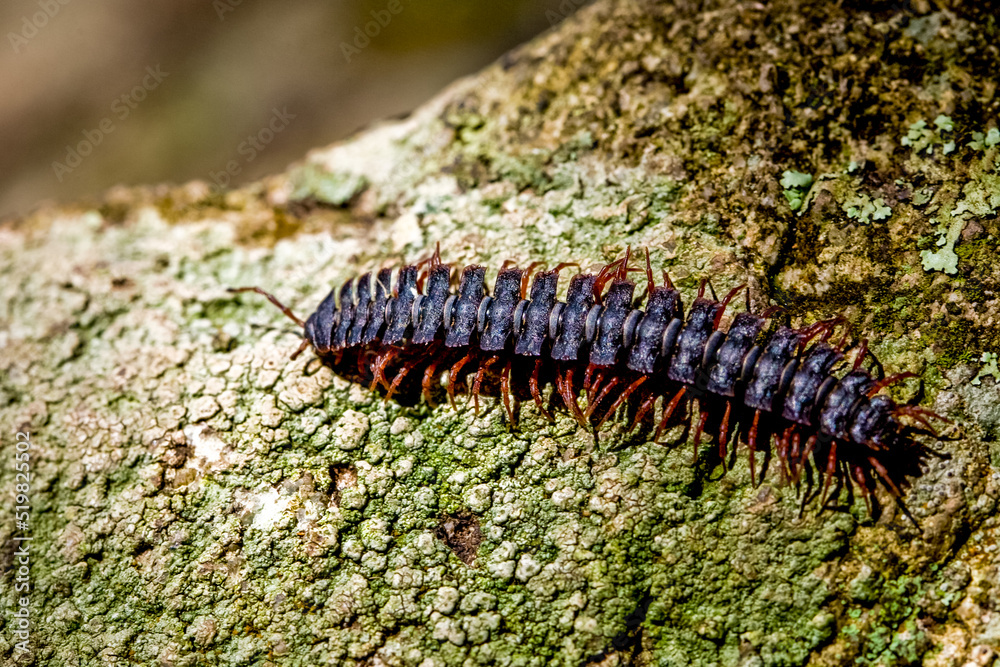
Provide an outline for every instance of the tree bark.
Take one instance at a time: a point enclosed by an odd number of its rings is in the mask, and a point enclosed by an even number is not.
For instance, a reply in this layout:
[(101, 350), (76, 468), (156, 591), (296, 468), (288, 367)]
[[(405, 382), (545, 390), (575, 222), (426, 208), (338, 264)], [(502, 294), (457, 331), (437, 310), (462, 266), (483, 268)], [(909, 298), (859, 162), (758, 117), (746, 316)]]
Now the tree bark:
[[(613, 665), (989, 664), (1000, 647), (999, 450), (997, 210), (1000, 206), (996, 20), (987, 4), (868, 2), (622, 2), (590, 5), (476, 76), (456, 83), (405, 120), (377, 125), (253, 186), (218, 194), (203, 183), (111, 190), (100, 205), (48, 208), (0, 227), (0, 434), (6, 455), (0, 487), (14, 507), (17, 442), (30, 442), (27, 525), (4, 514), (2, 561), (10, 613), (21, 608), (17, 583), (28, 580), (29, 644), (21, 651), (12, 614), (0, 641), (6, 664)], [(892, 373), (910, 371), (923, 378), (894, 392), (953, 419), (933, 461), (905, 494), (915, 527), (886, 495), (883, 514), (872, 520), (861, 502), (822, 513), (800, 500), (773, 463), (763, 484), (753, 486), (744, 448), (731, 469), (692, 463), (691, 445), (665, 446), (627, 435), (619, 423), (596, 439), (563, 413), (551, 424), (527, 403), (513, 431), (492, 398), (478, 417), (470, 406), (405, 406), (335, 377), (307, 354), (290, 362), (301, 333), (261, 298), (226, 293), (229, 286), (259, 285), (306, 316), (333, 285), (369, 270), (426, 256), (437, 242), (451, 263), (609, 262), (629, 247), (646, 247), (689, 299), (706, 277), (720, 293), (748, 281), (756, 308), (781, 303), (798, 323), (844, 314)]]

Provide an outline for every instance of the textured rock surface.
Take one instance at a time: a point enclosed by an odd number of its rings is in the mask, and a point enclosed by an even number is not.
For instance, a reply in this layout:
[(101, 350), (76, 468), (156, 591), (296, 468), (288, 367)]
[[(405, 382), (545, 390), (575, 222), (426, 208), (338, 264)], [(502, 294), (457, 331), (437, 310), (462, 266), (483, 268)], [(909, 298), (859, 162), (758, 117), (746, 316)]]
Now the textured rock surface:
[[(6, 497), (12, 497), (14, 432), (31, 435), (32, 653), (19, 652), (7, 627), (0, 648), (9, 664), (46, 664), (622, 665), (989, 664), (1000, 646), (999, 447), (997, 248), (1000, 183), (996, 85), (998, 27), (985, 9), (920, 2), (904, 13), (893, 3), (693, 3), (611, 2), (593, 5), (471, 80), (458, 82), (407, 120), (370, 129), (255, 187), (215, 196), (204, 184), (111, 191), (100, 210), (47, 209), (0, 229), (0, 438), (10, 455), (0, 477)], [(551, 425), (525, 404), (520, 431), (510, 432), (494, 404), (477, 418), (468, 407), (404, 408), (290, 354), (298, 335), (263, 299), (230, 296), (227, 285), (261, 284), (306, 314), (333, 284), (370, 268), (421, 256), (439, 239), (446, 260), (500, 265), (505, 259), (608, 262), (629, 244), (646, 246), (689, 296), (706, 275), (720, 292), (749, 278), (758, 304), (771, 300), (810, 320), (843, 311), (892, 371), (915, 371), (926, 380), (921, 402), (955, 419), (952, 441), (907, 496), (918, 530), (891, 508), (875, 522), (861, 508), (798, 519), (796, 494), (772, 476), (754, 489), (744, 456), (728, 474), (691, 465), (689, 447), (663, 447), (610, 430), (597, 442), (564, 415)], [(14, 579), (13, 520), (3, 515), (5, 585)]]

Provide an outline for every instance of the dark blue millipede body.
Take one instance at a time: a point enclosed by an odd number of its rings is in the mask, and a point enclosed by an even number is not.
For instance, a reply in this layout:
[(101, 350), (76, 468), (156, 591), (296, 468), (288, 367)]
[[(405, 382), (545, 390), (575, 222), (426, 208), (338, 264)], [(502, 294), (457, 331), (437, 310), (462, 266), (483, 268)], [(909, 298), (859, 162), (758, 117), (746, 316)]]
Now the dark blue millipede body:
[(783, 474), (797, 485), (803, 477), (823, 486), (823, 507), (829, 490), (858, 490), (869, 504), (878, 483), (899, 500), (909, 476), (918, 475), (931, 452), (916, 436), (932, 432), (928, 419), (943, 419), (923, 408), (897, 404), (881, 390), (908, 374), (886, 378), (864, 340), (858, 347), (830, 341), (833, 332), (844, 325), (842, 317), (796, 329), (774, 314), (781, 309), (725, 314), (737, 287), (722, 302), (704, 297), (705, 283), (685, 316), (680, 293), (663, 274), (665, 285), (655, 284), (647, 253), (642, 303), (635, 300), (637, 283), (629, 279), (629, 254), (596, 273), (571, 276), (563, 301), (558, 298), (561, 265), (550, 271), (503, 267), (488, 292), (485, 266), (471, 265), (456, 273), (436, 256), (427, 262), (398, 269), (367, 273), (332, 290), (304, 323), (260, 288), (239, 288), (261, 292), (304, 328), (303, 348), (309, 347), (338, 374), (409, 401), (424, 396), (431, 403), (444, 386), (452, 397), (456, 390), (501, 395), (509, 422), (516, 422), (510, 399), (532, 398), (544, 416), (560, 405), (584, 425), (598, 427), (618, 412), (631, 420), (630, 430), (642, 424), (660, 434), (668, 425), (696, 417), (695, 446), (703, 433), (719, 442), (712, 450), (725, 462), (738, 448), (728, 448), (728, 441), (747, 445), (753, 473), (754, 451), (772, 451), (779, 457)]

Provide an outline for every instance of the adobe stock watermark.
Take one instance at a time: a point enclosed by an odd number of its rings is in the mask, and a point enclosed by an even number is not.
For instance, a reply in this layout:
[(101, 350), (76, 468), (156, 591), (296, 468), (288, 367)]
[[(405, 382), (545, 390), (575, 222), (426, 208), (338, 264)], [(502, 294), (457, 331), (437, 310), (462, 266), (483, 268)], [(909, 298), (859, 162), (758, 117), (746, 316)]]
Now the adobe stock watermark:
[(255, 133), (246, 137), (237, 147), (237, 154), (241, 156), (242, 160), (234, 159), (228, 161), (223, 170), (210, 172), (209, 176), (212, 183), (211, 189), (213, 193), (217, 193), (228, 187), (233, 178), (241, 173), (244, 166), (253, 161), (289, 124), (297, 116), (288, 112), (284, 106), (281, 110), (273, 107), (271, 116), (267, 124)]
[(48, 25), (50, 20), (54, 18), (70, 0), (37, 0), (36, 4), (40, 7), (40, 10), (22, 18), (21, 29), (17, 32), (9, 31), (7, 36), (15, 54), (19, 53), (38, 33)]
[(403, 9), (401, 0), (389, 0), (385, 8), (371, 11), (373, 20), (367, 22), (363, 26), (355, 26), (354, 31), (353, 44), (342, 40), (341, 46), (346, 62), (350, 63), (353, 57), (357, 55), (370, 44), (371, 40), (379, 35), (382, 29), (388, 26), (394, 16), (400, 13)]
[(31, 584), (31, 556), (29, 544), (31, 540), (31, 492), (30, 451), (32, 447), (29, 433), (18, 431), (15, 435), (14, 459), (15, 481), (13, 498), (15, 502), (14, 510), (16, 530), (12, 539), (14, 543), (12, 564), (15, 596), (15, 609), (5, 611), (9, 618), (5, 619), (5, 625), (11, 629), (13, 645), (17, 654), (31, 652), (30, 645), (32, 622), (32, 613), (30, 601)]
[(588, 2), (590, 0), (563, 0), (560, 4), (557, 10), (547, 10), (545, 15), (551, 27), (558, 24)]
[(243, 0), (213, 0), (212, 6), (215, 10), (220, 21), (225, 21), (225, 15), (234, 11), (235, 11), (238, 6), (242, 5)]
[(64, 161), (53, 161), (52, 167), (58, 181), (61, 182), (65, 176), (81, 165), (85, 158), (92, 154), (96, 146), (100, 145), (106, 136), (116, 129), (115, 120), (124, 121), (152, 91), (156, 89), (169, 74), (161, 70), (159, 65), (146, 67), (146, 74), (138, 85), (112, 102), (110, 108), (112, 115), (104, 117), (94, 129), (87, 129), (82, 132), (83, 139), (74, 145), (67, 145)]

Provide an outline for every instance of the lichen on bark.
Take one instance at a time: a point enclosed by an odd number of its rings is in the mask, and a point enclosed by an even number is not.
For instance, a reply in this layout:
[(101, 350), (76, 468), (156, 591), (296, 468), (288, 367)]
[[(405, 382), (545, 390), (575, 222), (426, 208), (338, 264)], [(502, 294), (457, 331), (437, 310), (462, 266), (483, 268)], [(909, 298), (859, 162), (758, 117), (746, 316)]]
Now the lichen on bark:
[[(996, 354), (998, 169), (996, 75), (998, 28), (989, 10), (973, 4), (896, 3), (678, 2), (598, 2), (471, 79), (459, 81), (405, 120), (375, 126), (344, 143), (316, 151), (286, 173), (220, 196), (203, 183), (111, 190), (100, 208), (54, 207), (0, 227), (0, 439), (25, 431), (32, 439), (32, 652), (19, 652), (6, 632), (0, 646), (9, 664), (548, 665), (987, 664), (1000, 646), (998, 522), (1000, 395), (995, 377), (977, 374), (983, 354)], [(306, 314), (333, 285), (369, 269), (425, 255), (437, 241), (451, 262), (607, 262), (630, 245), (645, 246), (689, 297), (706, 276), (720, 292), (749, 280), (755, 304), (780, 303), (802, 320), (844, 313), (892, 372), (916, 371), (924, 387), (897, 390), (957, 422), (905, 499), (920, 527), (909, 524), (888, 500), (878, 521), (857, 506), (799, 517), (796, 494), (775, 471), (755, 488), (743, 453), (728, 472), (693, 463), (690, 446), (665, 447), (611, 428), (597, 440), (564, 414), (551, 424), (527, 404), (514, 431), (488, 398), (478, 417), (468, 405), (405, 407), (333, 376), (306, 356), (290, 362), (299, 334), (264, 301), (227, 294), (229, 285), (261, 285)], [(4, 519), (3, 570), (12, 579), (14, 523)], [(13, 469), (3, 466), (3, 489), (13, 487)]]

